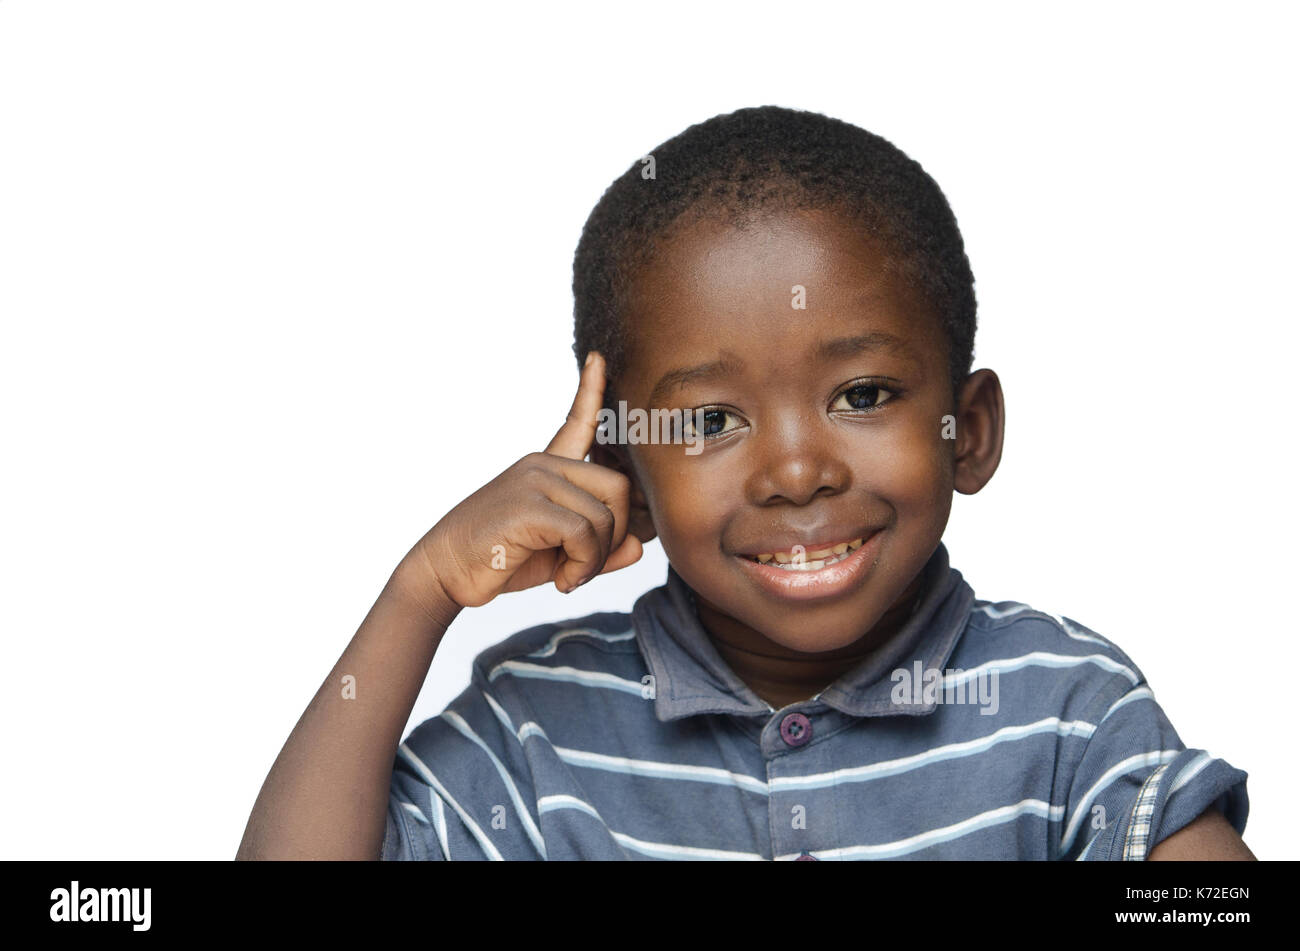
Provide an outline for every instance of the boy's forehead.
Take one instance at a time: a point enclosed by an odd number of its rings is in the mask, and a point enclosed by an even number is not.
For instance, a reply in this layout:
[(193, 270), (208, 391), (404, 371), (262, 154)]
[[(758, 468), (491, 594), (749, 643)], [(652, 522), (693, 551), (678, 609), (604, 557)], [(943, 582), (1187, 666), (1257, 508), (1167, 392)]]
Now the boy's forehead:
[(849, 339), (867, 336), (879, 347), (927, 364), (945, 362), (944, 341), (932, 310), (882, 245), (837, 215), (819, 211), (778, 212), (738, 227), (704, 219), (676, 228), (656, 246), (655, 255), (638, 273), (628, 312), (628, 375), (641, 378), (662, 372), (665, 366), (723, 350), (747, 354), (770, 364), (815, 357), (839, 340), (842, 350), (853, 349)]

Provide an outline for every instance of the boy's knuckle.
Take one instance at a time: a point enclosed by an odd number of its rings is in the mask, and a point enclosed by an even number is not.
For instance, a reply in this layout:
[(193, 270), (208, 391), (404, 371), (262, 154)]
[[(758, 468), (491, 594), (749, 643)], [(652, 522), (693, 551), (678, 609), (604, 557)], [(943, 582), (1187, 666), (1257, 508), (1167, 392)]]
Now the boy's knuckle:
[(589, 545), (599, 547), (599, 537), (596, 529), (589, 519), (582, 516), (577, 516), (578, 521), (575, 530), (576, 538), (585, 545)]
[(549, 472), (546, 459), (546, 452), (533, 452), (522, 458), (519, 464), (524, 475), (531, 478), (538, 478)]

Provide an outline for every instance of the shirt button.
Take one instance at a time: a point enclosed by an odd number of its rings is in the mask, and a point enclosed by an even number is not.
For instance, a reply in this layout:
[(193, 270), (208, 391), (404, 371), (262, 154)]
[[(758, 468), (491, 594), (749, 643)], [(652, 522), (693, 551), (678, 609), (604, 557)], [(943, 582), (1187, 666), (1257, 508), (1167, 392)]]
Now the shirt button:
[(799, 855), (796, 859), (796, 861), (819, 861), (816, 857), (805, 851)]
[(780, 733), (786, 744), (792, 747), (798, 747), (803, 745), (811, 739), (812, 731), (811, 723), (808, 717), (801, 713), (790, 713), (783, 719), (780, 726)]

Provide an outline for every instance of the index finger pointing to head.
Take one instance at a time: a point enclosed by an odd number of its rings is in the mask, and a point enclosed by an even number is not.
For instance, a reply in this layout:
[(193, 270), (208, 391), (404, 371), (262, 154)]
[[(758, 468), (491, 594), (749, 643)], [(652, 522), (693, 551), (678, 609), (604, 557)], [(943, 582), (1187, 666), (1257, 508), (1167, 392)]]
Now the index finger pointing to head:
[(578, 390), (566, 420), (546, 448), (545, 452), (580, 461), (585, 459), (595, 439), (599, 412), (602, 406), (605, 386), (603, 355), (593, 350), (581, 373)]

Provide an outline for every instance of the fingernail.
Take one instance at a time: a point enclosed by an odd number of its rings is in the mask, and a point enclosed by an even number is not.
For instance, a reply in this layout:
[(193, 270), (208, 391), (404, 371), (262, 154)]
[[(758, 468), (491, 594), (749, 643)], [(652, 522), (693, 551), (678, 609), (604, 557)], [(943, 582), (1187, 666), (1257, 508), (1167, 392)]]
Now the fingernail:
[(586, 357), (584, 364), (584, 368), (590, 365), (594, 358), (595, 352), (593, 351), (589, 351)]

